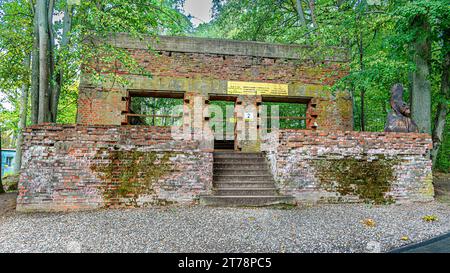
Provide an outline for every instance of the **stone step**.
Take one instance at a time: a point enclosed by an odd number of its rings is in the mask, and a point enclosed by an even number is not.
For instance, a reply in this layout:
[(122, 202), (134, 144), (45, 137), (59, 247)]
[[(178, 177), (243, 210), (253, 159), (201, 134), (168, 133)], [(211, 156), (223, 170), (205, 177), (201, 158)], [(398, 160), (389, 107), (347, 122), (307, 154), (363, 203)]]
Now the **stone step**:
[(295, 199), (291, 196), (280, 196), (276, 195), (270, 196), (220, 196), (208, 195), (200, 196), (200, 204), (211, 206), (266, 206), (280, 204), (295, 204)]
[(270, 175), (270, 172), (266, 169), (242, 169), (218, 168), (214, 168), (214, 174), (217, 175)]
[(273, 196), (277, 195), (277, 193), (276, 189), (272, 188), (245, 188), (241, 187), (243, 188), (219, 188), (214, 190), (214, 195), (221, 196)]
[(214, 174), (213, 177), (213, 181), (262, 181), (273, 182), (273, 178), (272, 175), (268, 174), (248, 175), (224, 175), (222, 174), (218, 175)]
[(214, 149), (219, 149), (223, 148), (230, 149), (234, 149), (234, 143), (215, 143), (214, 145)]
[(218, 162), (214, 162), (214, 169), (240, 169), (244, 170), (245, 169), (253, 170), (268, 169), (268, 165), (264, 162), (256, 163), (228, 163)]
[(221, 182), (217, 181), (213, 183), (215, 189), (220, 189), (225, 188), (223, 189), (230, 188), (271, 188), (275, 190), (276, 190), (276, 188), (273, 182), (261, 181), (235, 181)]
[(250, 159), (256, 158), (260, 158), (264, 159), (264, 157), (262, 153), (247, 153), (232, 151), (217, 151), (213, 153), (214, 158), (252, 158)]
[(266, 159), (262, 157), (260, 158), (254, 157), (256, 158), (246, 158), (226, 157), (222, 157), (220, 158), (214, 157), (214, 163), (223, 163), (234, 164), (239, 163), (246, 164), (250, 163), (261, 164), (266, 164)]

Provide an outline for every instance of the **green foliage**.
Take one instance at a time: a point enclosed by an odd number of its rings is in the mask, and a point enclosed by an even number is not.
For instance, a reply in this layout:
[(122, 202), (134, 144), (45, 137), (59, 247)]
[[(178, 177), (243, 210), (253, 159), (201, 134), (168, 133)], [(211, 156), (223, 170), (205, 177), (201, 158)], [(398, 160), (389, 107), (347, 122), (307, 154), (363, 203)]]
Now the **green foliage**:
[[(315, 9), (311, 9), (305, 4), (309, 1), (302, 1), (307, 25), (301, 25), (294, 0), (232, 0), (226, 1), (214, 0), (214, 19), (210, 23), (200, 25), (194, 34), (198, 36), (274, 42), (311, 44), (315, 50), (308, 53), (319, 58), (321, 52), (327, 53), (329, 45), (348, 48), (350, 59), (348, 76), (339, 81), (332, 89), (346, 89), (352, 92), (354, 101), (354, 130), (361, 130), (361, 95), (364, 94), (364, 105), (365, 131), (382, 131), (389, 111), (389, 90), (394, 83), (402, 83), (405, 88), (405, 100), (408, 101), (411, 81), (409, 75), (415, 68), (411, 58), (411, 42), (418, 38), (423, 39), (425, 34), (416, 27), (419, 19), (429, 21), (431, 31), (428, 38), (432, 40), (432, 92), (433, 118), (438, 101), (446, 100), (439, 93), (443, 55), (446, 49), (442, 48), (442, 31), (449, 28), (450, 0), (387, 0), (378, 2), (362, 0), (337, 1), (333, 0), (315, 0)], [(449, 126), (447, 121), (444, 139), (436, 165), (437, 169), (446, 171), (450, 170), (450, 148)], [(315, 16), (315, 25), (311, 15)]]
[[(138, 37), (149, 35), (165, 34), (170, 35), (187, 33), (193, 28), (187, 17), (180, 12), (182, 0), (136, 0), (132, 1), (114, 0), (97, 1), (89, 0), (80, 1), (77, 5), (67, 7), (68, 2), (64, 0), (55, 0), (54, 23), (56, 71), (63, 70), (63, 80), (58, 110), (58, 123), (74, 123), (76, 118), (76, 107), (80, 70), (96, 58), (113, 65), (120, 63), (124, 68), (136, 73), (144, 74), (138, 63), (124, 50), (114, 48), (105, 44), (96, 47), (92, 45), (93, 39), (108, 38), (120, 32), (126, 32)], [(18, 132), (20, 89), (23, 83), (30, 83), (30, 67), (24, 67), (23, 59), (31, 53), (33, 41), (33, 9), (29, 0), (5, 0), (0, 2), (0, 124), (2, 132), (8, 132), (12, 146)], [(68, 34), (68, 43), (67, 47), (62, 47), (63, 20), (62, 15), (67, 8), (72, 11), (72, 25), (71, 30)], [(115, 80), (118, 84), (125, 84), (124, 79), (110, 71), (94, 71), (95, 77), (100, 81), (111, 79)], [(30, 123), (30, 115), (28, 115), (28, 126)], [(52, 83), (57, 79), (51, 79)]]
[[(439, 102), (449, 103), (440, 93), (441, 75), (443, 69), (442, 58), (449, 48), (443, 48), (442, 32), (450, 27), (450, 0), (383, 0), (379, 1), (357, 0), (336, 1), (332, 0), (301, 1), (306, 24), (301, 24), (295, 0), (213, 0), (213, 21), (200, 25), (194, 30), (188, 18), (181, 11), (184, 0), (106, 0), (102, 1), (84, 0), (72, 7), (72, 26), (67, 47), (61, 48), (63, 23), (61, 16), (54, 16), (54, 28), (57, 61), (55, 69), (63, 69), (63, 81), (57, 122), (66, 123), (75, 123), (77, 90), (81, 68), (100, 59), (114, 67), (120, 64), (124, 69), (149, 76), (125, 50), (113, 48), (109, 45), (93, 46), (94, 39), (109, 38), (120, 32), (127, 32), (136, 37), (161, 34), (176, 35), (192, 35), (205, 37), (288, 43), (297, 43), (313, 45), (311, 51), (302, 53), (314, 58), (322, 58), (321, 54), (329, 54), (333, 47), (343, 47), (349, 50), (348, 75), (334, 86), (332, 90), (347, 89), (352, 93), (354, 101), (354, 128), (360, 131), (363, 114), (367, 131), (383, 131), (387, 113), (391, 110), (388, 103), (390, 87), (399, 81), (405, 88), (405, 100), (408, 101), (411, 80), (408, 75), (415, 69), (411, 59), (411, 42), (418, 39), (430, 39), (432, 48), (430, 60), (431, 66), (432, 102), (433, 116)], [(30, 79), (30, 68), (23, 67), (23, 61), (32, 49), (33, 11), (29, 0), (2, 0), (0, 4), (0, 121), (3, 136), (6, 132), (14, 138), (17, 133), (19, 111), (20, 87)], [(436, 168), (443, 171), (450, 171), (450, 131), (447, 120), (444, 140), (437, 161)], [(113, 80), (116, 84), (126, 84), (126, 80), (109, 70), (94, 70), (93, 75), (97, 81)], [(66, 10), (68, 1), (55, 0), (55, 14), (61, 14)], [(294, 107), (281, 108), (280, 116), (294, 116), (299, 109)], [(429, 33), (422, 32), (418, 26), (423, 22), (427, 22), (431, 28)], [(162, 109), (166, 106), (162, 99), (156, 107)], [(361, 108), (363, 94), (365, 104), (364, 113)], [(295, 125), (283, 124), (287, 129)], [(310, 1), (315, 3), (314, 7), (309, 6)]]
[(436, 169), (442, 172), (450, 173), (450, 131), (449, 127), (450, 121), (450, 114), (447, 114), (447, 117), (446, 128), (444, 132), (444, 138), (437, 158), (436, 165)]
[[(155, 117), (137, 117), (132, 119), (139, 124), (142, 124), (156, 126), (166, 126), (181, 125), (182, 119), (181, 120), (182, 111), (182, 107), (177, 108), (175, 107), (183, 105), (183, 99), (166, 98), (144, 97), (132, 97), (131, 102), (131, 109), (132, 113), (136, 114), (151, 115), (158, 115)], [(181, 116), (179, 117), (171, 117), (169, 116)], [(132, 121), (131, 124), (135, 124)]]

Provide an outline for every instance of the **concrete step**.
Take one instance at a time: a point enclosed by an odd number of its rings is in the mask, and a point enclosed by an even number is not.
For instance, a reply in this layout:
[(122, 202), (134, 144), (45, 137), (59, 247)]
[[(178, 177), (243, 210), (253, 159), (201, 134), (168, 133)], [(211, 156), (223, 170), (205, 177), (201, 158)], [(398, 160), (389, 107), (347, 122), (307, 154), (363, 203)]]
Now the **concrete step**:
[(261, 153), (247, 153), (232, 151), (217, 151), (213, 153), (214, 158), (264, 158), (263, 154)]
[(237, 181), (260, 181), (273, 182), (273, 178), (272, 175), (268, 174), (248, 175), (224, 175), (222, 174), (218, 175), (214, 174), (213, 177), (213, 181), (230, 181), (228, 182)]
[(266, 206), (278, 204), (295, 204), (295, 199), (291, 196), (280, 196), (276, 195), (272, 196), (220, 196), (208, 195), (200, 196), (200, 204), (211, 206)]
[(213, 169), (229, 169), (248, 170), (268, 170), (268, 166), (265, 162), (255, 163), (231, 163), (215, 162), (213, 167), (215, 168)]
[(218, 157), (220, 158), (214, 157), (214, 163), (220, 163), (237, 164), (235, 163), (250, 164), (248, 163), (266, 164), (266, 159), (262, 157), (260, 158), (257, 157), (253, 158), (246, 158), (226, 157)]
[(214, 174), (217, 175), (270, 175), (270, 172), (266, 169), (242, 169), (218, 168), (214, 168)]
[(277, 195), (277, 191), (273, 188), (219, 188), (214, 190), (214, 195), (221, 196), (273, 196)]
[(213, 184), (215, 189), (220, 189), (225, 188), (223, 189), (230, 188), (271, 188), (275, 190), (276, 190), (276, 188), (273, 182), (261, 181), (235, 181), (230, 182), (230, 181), (226, 182), (222, 182), (214, 181)]

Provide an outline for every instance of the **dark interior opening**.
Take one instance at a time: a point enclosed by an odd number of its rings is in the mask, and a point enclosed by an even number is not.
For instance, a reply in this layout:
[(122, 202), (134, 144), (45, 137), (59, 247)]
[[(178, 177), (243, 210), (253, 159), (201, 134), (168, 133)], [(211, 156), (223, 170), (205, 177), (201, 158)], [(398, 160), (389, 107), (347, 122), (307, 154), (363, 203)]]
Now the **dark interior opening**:
[[(210, 95), (209, 100), (210, 114), (211, 128), (214, 133), (214, 150), (234, 150), (235, 142), (235, 122), (234, 108), (237, 97), (236, 96), (218, 95)], [(217, 113), (216, 111), (212, 111), (213, 107), (221, 109), (221, 113)], [(215, 126), (221, 126), (220, 130)]]

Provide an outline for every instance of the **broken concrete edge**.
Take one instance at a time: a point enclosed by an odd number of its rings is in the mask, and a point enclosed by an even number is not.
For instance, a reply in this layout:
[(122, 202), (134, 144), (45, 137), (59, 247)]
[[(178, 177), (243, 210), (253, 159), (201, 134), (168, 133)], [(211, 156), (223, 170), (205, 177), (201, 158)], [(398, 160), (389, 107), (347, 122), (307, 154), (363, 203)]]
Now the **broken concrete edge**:
[[(392, 138), (399, 139), (405, 138), (408, 139), (424, 139), (432, 144), (431, 135), (427, 133), (416, 133), (394, 132), (365, 132), (342, 130), (338, 130), (318, 129), (314, 130), (306, 129), (280, 129), (279, 132), (281, 134), (286, 134), (297, 133), (314, 136), (318, 135), (321, 136), (326, 136), (334, 134), (342, 134), (346, 136), (363, 136), (361, 137), (374, 135), (381, 136), (388, 136)], [(51, 123), (40, 123), (42, 124), (31, 125), (27, 126), (23, 131), (32, 130), (60, 130), (66, 128), (126, 128), (130, 129), (135, 128), (158, 128), (170, 130), (170, 128), (166, 126), (156, 126), (134, 125), (121, 125), (85, 124), (81, 124), (73, 123), (69, 124)], [(204, 151), (213, 152), (211, 149), (207, 149)], [(288, 139), (295, 142), (295, 138)]]
[(345, 63), (349, 62), (349, 54), (348, 49), (341, 47), (324, 47), (321, 51), (321, 56), (313, 56), (315, 47), (309, 45), (293, 44), (270, 43), (254, 41), (248, 41), (224, 39), (181, 36), (156, 36), (140, 35), (140, 37), (126, 33), (116, 33), (106, 37), (93, 37), (88, 41), (94, 44), (102, 44), (106, 43), (118, 48), (151, 50), (158, 51), (166, 51), (192, 53), (250, 56), (286, 59), (311, 60), (325, 61)]

